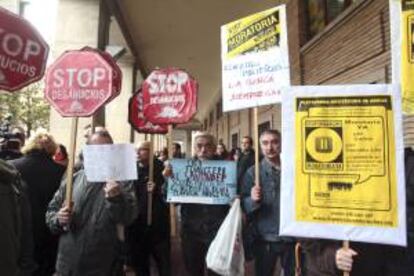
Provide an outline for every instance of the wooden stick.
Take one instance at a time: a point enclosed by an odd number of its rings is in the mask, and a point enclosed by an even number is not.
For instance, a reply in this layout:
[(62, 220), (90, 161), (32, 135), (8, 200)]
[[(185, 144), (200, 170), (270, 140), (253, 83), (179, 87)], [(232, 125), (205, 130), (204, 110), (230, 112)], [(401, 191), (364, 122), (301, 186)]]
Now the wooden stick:
[(260, 180), (259, 161), (259, 150), (260, 152), (259, 143), (259, 139), (258, 120), (258, 107), (255, 107), (254, 110), (254, 120), (253, 124), (254, 130), (254, 136), (253, 141), (254, 139), (255, 157), (255, 185), (260, 186)]
[[(149, 156), (149, 182), (153, 182), (154, 180), (154, 155), (153, 151), (154, 145), (154, 139), (152, 134), (149, 134), (150, 139)], [(148, 191), (147, 196), (147, 224), (149, 227), (152, 223), (152, 207), (153, 193)]]
[(69, 151), (69, 160), (67, 172), (66, 196), (66, 206), (68, 206), (70, 211), (72, 210), (73, 204), (72, 200), (73, 184), (73, 177), (74, 165), (76, 149), (77, 132), (78, 126), (78, 117), (72, 117), (71, 128), (70, 144)]
[[(175, 205), (171, 203), (170, 206), (170, 211), (171, 231), (171, 236), (174, 237), (177, 235), (176, 216), (176, 210)], [(172, 125), (168, 125), (168, 137), (167, 141), (168, 153), (168, 159), (171, 160), (173, 159), (173, 155), (172, 148), (173, 141), (172, 137), (173, 127)]]
[(173, 127), (172, 125), (168, 125), (168, 137), (167, 141), (168, 145), (167, 143), (168, 151), (168, 157), (169, 159), (173, 159), (172, 144), (173, 146), (173, 136), (172, 138)]
[[(345, 249), (349, 249), (349, 241), (343, 241), (343, 248)], [(350, 276), (350, 272), (343, 272), (343, 276)]]

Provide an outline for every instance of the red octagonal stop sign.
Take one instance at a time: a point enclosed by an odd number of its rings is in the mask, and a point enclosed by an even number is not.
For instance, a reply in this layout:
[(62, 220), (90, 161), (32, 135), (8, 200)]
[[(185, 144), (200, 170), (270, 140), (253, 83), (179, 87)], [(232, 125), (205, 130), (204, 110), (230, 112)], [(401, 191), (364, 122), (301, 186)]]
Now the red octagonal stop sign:
[(98, 52), (88, 51), (68, 51), (59, 57), (48, 69), (46, 75), (45, 96), (47, 99), (62, 116), (69, 117), (85, 117), (90, 116), (110, 98), (113, 90), (112, 67), (102, 58)]
[(115, 98), (120, 95), (122, 87), (122, 72), (120, 68), (116, 62), (109, 53), (106, 52), (98, 49), (87, 46), (80, 49), (83, 51), (91, 51), (98, 52), (108, 63), (113, 69), (113, 75), (112, 79), (113, 83), (113, 88), (112, 95), (110, 99), (108, 99), (108, 102), (112, 101)]
[(185, 123), (189, 121), (196, 111), (197, 103), (197, 92), (198, 86), (196, 81), (186, 72), (182, 70), (174, 68), (168, 68), (166, 69), (159, 69), (152, 71), (142, 84), (144, 112), (145, 117), (151, 122), (155, 124), (162, 124)]
[(142, 111), (143, 107), (143, 103), (142, 94), (140, 90), (131, 97), (129, 101), (129, 105), (128, 120), (132, 127), (140, 133), (159, 134), (166, 134), (168, 131), (168, 125), (157, 125), (153, 124), (146, 119)]
[(49, 50), (48, 46), (41, 36), (31, 24), (24, 19), (0, 7), (0, 88), (11, 92), (22, 88), (38, 80), (43, 77), (48, 54)]

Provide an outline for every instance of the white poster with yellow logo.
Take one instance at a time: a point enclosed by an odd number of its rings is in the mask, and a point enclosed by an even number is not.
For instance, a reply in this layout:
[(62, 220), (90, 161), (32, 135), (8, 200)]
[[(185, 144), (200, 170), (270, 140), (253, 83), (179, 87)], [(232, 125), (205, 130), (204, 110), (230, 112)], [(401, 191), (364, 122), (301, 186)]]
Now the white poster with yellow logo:
[(262, 12), (257, 13), (225, 25), (221, 27), (222, 88), (223, 102), (223, 110), (226, 111), (236, 110), (279, 102), (281, 101), (281, 91), (290, 85), (290, 78), (285, 4)]
[(352, 86), (313, 86), (295, 87), (289, 92), (283, 94), (282, 117), (282, 127), (283, 141), (282, 148), (281, 215), (280, 234), (283, 235), (406, 245), (405, 212), (405, 192), (401, 112), (401, 107), (398, 86), (376, 85), (354, 85)]
[(393, 83), (401, 83), (402, 88), (402, 100), (403, 104), (402, 108), (404, 113), (408, 115), (414, 115), (414, 0), (390, 0), (390, 11), (391, 33), (392, 61)]

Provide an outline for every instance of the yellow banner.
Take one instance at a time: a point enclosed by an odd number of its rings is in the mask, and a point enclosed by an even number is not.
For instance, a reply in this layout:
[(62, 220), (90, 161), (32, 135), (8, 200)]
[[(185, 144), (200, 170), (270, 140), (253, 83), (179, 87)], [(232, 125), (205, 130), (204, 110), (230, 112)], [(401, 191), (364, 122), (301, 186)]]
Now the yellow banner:
[(250, 52), (256, 52), (265, 51), (269, 48), (280, 45), (280, 7), (276, 7), (262, 12), (257, 13), (225, 25), (227, 50), (227, 58), (231, 58), (243, 54)]
[(324, 97), (297, 98), (295, 115), (296, 147), (295, 159), (296, 165), (295, 179), (296, 201), (296, 219), (300, 221), (367, 226), (396, 227), (398, 223), (397, 190), (395, 159), (394, 122), (391, 96), (378, 96)]
[(414, 114), (414, 0), (402, 0), (402, 18), (401, 22), (402, 38), (402, 49), (401, 54), (402, 62), (401, 64), (402, 68), (401, 72), (402, 78), (401, 80), (402, 84), (403, 112), (409, 114)]

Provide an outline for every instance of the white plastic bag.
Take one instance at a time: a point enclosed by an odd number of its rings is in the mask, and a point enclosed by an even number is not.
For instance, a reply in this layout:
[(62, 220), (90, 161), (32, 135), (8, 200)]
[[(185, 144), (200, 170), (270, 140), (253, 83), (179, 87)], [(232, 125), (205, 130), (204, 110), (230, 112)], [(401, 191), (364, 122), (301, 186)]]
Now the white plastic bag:
[(233, 204), (228, 214), (220, 227), (216, 236), (212, 242), (207, 253), (206, 258), (207, 267), (220, 275), (229, 276), (240, 276), (244, 275), (244, 251), (242, 239), (242, 228), (240, 199), (236, 199)]

